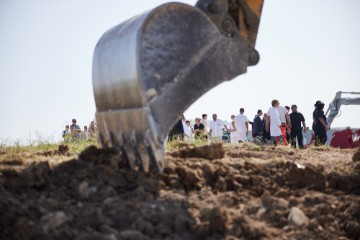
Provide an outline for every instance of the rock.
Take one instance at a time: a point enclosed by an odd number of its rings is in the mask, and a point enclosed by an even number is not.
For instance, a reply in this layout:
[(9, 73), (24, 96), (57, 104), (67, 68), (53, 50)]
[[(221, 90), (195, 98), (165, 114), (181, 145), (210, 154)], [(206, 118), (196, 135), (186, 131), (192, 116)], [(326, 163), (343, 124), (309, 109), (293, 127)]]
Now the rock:
[(47, 234), (58, 227), (59, 227), (63, 224), (68, 220), (68, 218), (63, 211), (59, 211), (59, 212), (50, 213), (46, 215), (41, 218), (42, 227), (45, 234)]
[(284, 189), (281, 189), (279, 190), (273, 195), (280, 198), (285, 198), (285, 199), (289, 197), (289, 191), (288, 191)]
[(246, 185), (250, 183), (250, 178), (248, 176), (237, 174), (239, 175), (236, 175), (233, 177), (237, 180), (236, 181), (243, 185)]
[(214, 207), (209, 213), (209, 230), (219, 232), (221, 233), (225, 231), (226, 229), (226, 225), (228, 218), (228, 216), (225, 208), (219, 207)]
[(152, 224), (147, 221), (143, 220), (142, 218), (138, 218), (132, 225), (132, 229), (135, 230), (139, 231), (148, 236), (152, 237), (154, 234), (155, 233)]
[(91, 193), (88, 182), (84, 181), (78, 186), (78, 192), (81, 198), (86, 199), (90, 196), (90, 191)]
[(269, 191), (265, 191), (261, 197), (261, 201), (264, 208), (268, 209), (266, 210), (283, 209), (287, 209), (289, 205), (288, 201), (285, 200), (285, 199), (273, 197), (270, 195)]
[(227, 185), (225, 179), (223, 177), (219, 177), (216, 182), (214, 188), (215, 186), (215, 189), (221, 192), (222, 192), (226, 191), (227, 187)]
[(289, 214), (288, 219), (289, 224), (295, 225), (297, 226), (301, 226), (305, 225), (305, 226), (309, 224), (309, 220), (307, 216), (303, 213), (303, 211), (296, 207), (292, 207)]
[(132, 230), (126, 230), (119, 233), (119, 235), (121, 240), (143, 240), (147, 238), (141, 233), (142, 232)]
[(360, 224), (354, 221), (349, 221), (345, 224), (344, 229), (348, 237), (354, 239), (359, 239), (360, 237)]
[(90, 232), (92, 233), (87, 233), (76, 239), (79, 240), (117, 240), (116, 236), (113, 234), (103, 234), (96, 232)]
[(265, 215), (267, 210), (265, 209), (267, 208), (262, 207), (257, 211), (256, 216), (258, 219), (263, 219)]
[(200, 220), (204, 222), (205, 221), (209, 221), (210, 219), (210, 217), (211, 209), (207, 208), (204, 208), (200, 209)]
[(116, 196), (116, 192), (115, 189), (109, 186), (107, 187), (106, 187), (105, 191), (105, 195), (108, 197), (112, 197)]

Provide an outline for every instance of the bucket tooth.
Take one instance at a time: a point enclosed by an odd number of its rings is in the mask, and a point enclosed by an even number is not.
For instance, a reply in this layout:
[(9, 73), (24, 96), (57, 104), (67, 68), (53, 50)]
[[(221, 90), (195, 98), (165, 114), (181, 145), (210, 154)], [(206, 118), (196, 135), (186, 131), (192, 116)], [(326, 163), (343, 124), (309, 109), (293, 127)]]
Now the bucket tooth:
[(135, 130), (132, 130), (131, 135), (131, 145), (135, 155), (136, 163), (140, 168), (141, 171), (146, 172), (149, 170), (149, 157), (144, 145), (141, 138), (138, 142), (136, 138), (136, 134)]
[(164, 152), (162, 146), (163, 146), (163, 142), (159, 142), (158, 139), (152, 139), (150, 129), (146, 131), (145, 143), (150, 160), (151, 165), (154, 172), (162, 172), (164, 169)]

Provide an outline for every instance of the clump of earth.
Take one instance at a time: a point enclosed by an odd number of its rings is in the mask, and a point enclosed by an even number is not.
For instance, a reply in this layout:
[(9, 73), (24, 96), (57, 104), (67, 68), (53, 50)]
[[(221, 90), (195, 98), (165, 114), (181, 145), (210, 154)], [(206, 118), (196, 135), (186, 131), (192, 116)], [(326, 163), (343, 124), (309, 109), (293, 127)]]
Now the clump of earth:
[(164, 172), (159, 174), (129, 171), (122, 157), (110, 149), (101, 149), (91, 146), (75, 158), (67, 156), (68, 147), (61, 145), (58, 151), (46, 152), (42, 155), (29, 154), (10, 158), (5, 151), (0, 154), (0, 239), (72, 239), (87, 240), (198, 239), (360, 239), (360, 162), (355, 160), (357, 149), (343, 150), (324, 147), (302, 150), (285, 147), (259, 146), (246, 143), (237, 146), (217, 144), (200, 146), (183, 145), (166, 153), (166, 166)]

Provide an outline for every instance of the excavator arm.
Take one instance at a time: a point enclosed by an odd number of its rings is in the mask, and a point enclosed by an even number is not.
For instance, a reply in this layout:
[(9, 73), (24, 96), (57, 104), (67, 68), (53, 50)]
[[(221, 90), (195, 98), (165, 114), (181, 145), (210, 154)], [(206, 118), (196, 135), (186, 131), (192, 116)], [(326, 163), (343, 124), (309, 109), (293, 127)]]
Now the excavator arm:
[(348, 94), (359, 94), (360, 96), (360, 92), (346, 92), (338, 91), (333, 101), (330, 103), (325, 115), (327, 118), (327, 122), (329, 127), (330, 127), (334, 119), (338, 116), (340, 109), (342, 105), (360, 105), (360, 98), (343, 98), (341, 97), (343, 93)]
[(256, 65), (259, 60), (259, 53), (254, 49), (264, 0), (199, 0), (194, 7), (180, 3), (167, 3), (145, 13), (132, 18), (112, 28), (103, 34), (96, 46), (93, 59), (93, 85), (96, 108), (96, 118), (98, 125), (100, 145), (105, 148), (116, 148), (127, 161), (130, 169), (139, 169), (146, 172), (151, 168), (156, 171), (162, 171), (164, 167), (164, 142), (168, 133), (177, 120), (179, 115), (183, 112), (196, 100), (212, 88), (224, 81), (230, 80), (246, 72), (248, 66)]

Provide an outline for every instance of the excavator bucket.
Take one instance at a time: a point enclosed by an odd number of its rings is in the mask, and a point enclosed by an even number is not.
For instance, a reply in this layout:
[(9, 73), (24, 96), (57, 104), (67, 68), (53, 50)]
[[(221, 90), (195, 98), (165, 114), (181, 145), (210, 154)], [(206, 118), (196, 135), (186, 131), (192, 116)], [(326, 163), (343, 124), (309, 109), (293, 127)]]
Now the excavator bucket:
[(96, 46), (93, 59), (93, 85), (96, 107), (96, 118), (98, 126), (100, 145), (105, 148), (116, 148), (127, 161), (130, 169), (139, 169), (147, 173), (150, 168), (155, 171), (162, 171), (164, 167), (164, 142), (170, 130), (178, 119), (179, 115), (183, 112), (196, 100), (212, 88), (224, 81), (233, 79), (237, 76), (246, 72), (247, 66), (257, 64), (260, 56), (254, 48), (263, 0), (199, 0), (195, 7), (180, 3), (167, 3), (118, 25), (107, 31), (101, 38)]

